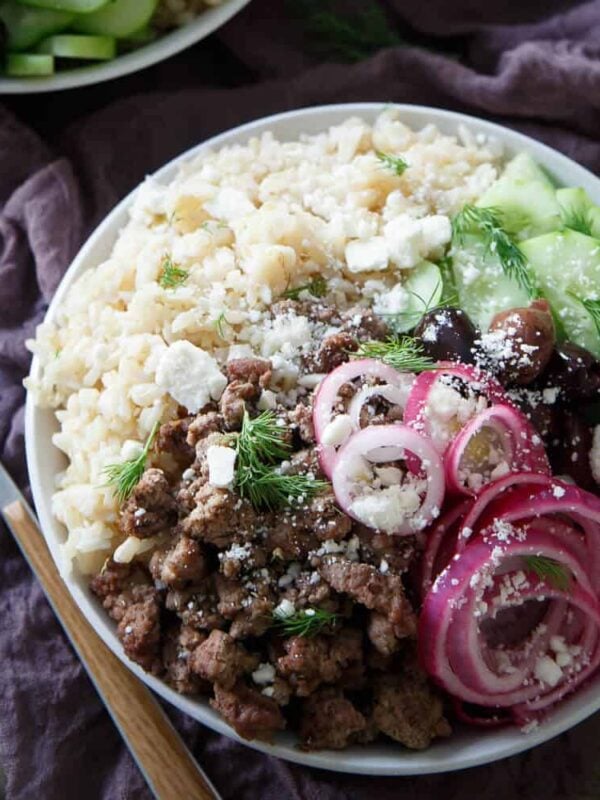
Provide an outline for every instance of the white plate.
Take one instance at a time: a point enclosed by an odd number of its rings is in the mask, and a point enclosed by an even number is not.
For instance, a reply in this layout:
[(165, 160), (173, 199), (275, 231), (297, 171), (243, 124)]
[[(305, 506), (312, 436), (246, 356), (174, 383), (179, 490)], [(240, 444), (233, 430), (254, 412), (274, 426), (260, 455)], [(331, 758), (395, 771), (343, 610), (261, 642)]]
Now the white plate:
[[(305, 753), (296, 749), (292, 735), (282, 734), (273, 745), (256, 742), (245, 743), (258, 750), (302, 764), (338, 771), (379, 775), (415, 775), (455, 770), (482, 764), (516, 754), (556, 736), (600, 709), (600, 677), (560, 706), (537, 730), (526, 736), (515, 728), (492, 731), (463, 730), (445, 740), (438, 740), (429, 750), (412, 752), (392, 743), (378, 743), (333, 753), (328, 751)], [(417, 106), (399, 105), (403, 121), (417, 129), (433, 122), (444, 132), (453, 133), (462, 122), (473, 131), (493, 135), (502, 140), (509, 152), (527, 151), (561, 184), (584, 187), (596, 203), (600, 203), (600, 181), (585, 169), (552, 149), (525, 136), (488, 122), (457, 113)], [(282, 140), (296, 139), (301, 132), (316, 133), (353, 115), (372, 120), (383, 108), (382, 104), (359, 103), (309, 108), (277, 115), (249, 123), (217, 136), (176, 158), (154, 175), (159, 181), (167, 182), (174, 177), (180, 164), (206, 149), (243, 142), (268, 130)], [(27, 458), (34, 500), (46, 540), (55, 559), (59, 557), (59, 544), (64, 538), (64, 529), (51, 515), (51, 501), (55, 474), (65, 467), (64, 455), (51, 445), (51, 437), (58, 427), (53, 411), (36, 408), (28, 396), (26, 411), (26, 440)], [(115, 633), (115, 627), (88, 589), (84, 580), (75, 575), (67, 578), (67, 584), (81, 610), (111, 650), (157, 693), (177, 707), (209, 727), (232, 738), (239, 739), (205, 701), (182, 696), (126, 659)], [(58, 305), (75, 279), (107, 258), (121, 228), (126, 224), (133, 194), (130, 194), (109, 214), (84, 245), (67, 272), (49, 308), (47, 319), (55, 318)], [(31, 370), (33, 375), (38, 374), (39, 366), (34, 358)]]
[(23, 94), (56, 91), (88, 85), (114, 79), (142, 69), (165, 59), (202, 40), (224, 24), (247, 4), (251, 0), (225, 0), (222, 5), (208, 8), (192, 21), (173, 31), (160, 36), (155, 41), (129, 53), (122, 55), (111, 61), (91, 64), (87, 66), (75, 69), (60, 71), (51, 76), (39, 78), (18, 78), (0, 77), (0, 94)]

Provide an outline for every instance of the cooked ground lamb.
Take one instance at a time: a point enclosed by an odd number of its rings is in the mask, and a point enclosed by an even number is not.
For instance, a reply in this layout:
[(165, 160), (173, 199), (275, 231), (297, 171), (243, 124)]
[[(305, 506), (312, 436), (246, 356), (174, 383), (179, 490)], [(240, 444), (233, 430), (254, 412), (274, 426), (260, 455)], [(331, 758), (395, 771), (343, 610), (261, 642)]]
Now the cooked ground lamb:
[[(404, 584), (420, 552), (415, 538), (386, 536), (354, 522), (337, 505), (332, 491), (324, 489), (297, 506), (258, 510), (233, 487), (212, 485), (209, 460), (211, 448), (228, 447), (246, 418), (257, 418), (265, 391), (269, 392), (275, 369), (266, 358), (238, 358), (225, 365), (228, 384), (218, 403), (211, 402), (194, 415), (180, 407), (177, 418), (160, 426), (150, 466), (122, 508), (120, 522), (124, 536), (158, 537), (154, 550), (138, 555), (130, 565), (108, 561), (102, 573), (92, 580), (91, 587), (117, 625), (126, 655), (183, 693), (210, 695), (210, 703), (242, 737), (270, 739), (287, 725), (297, 728), (303, 747), (338, 749), (384, 735), (414, 749), (448, 732), (440, 699), (414, 664), (406, 668), (407, 651), (415, 634), (416, 616)], [(303, 313), (322, 324), (326, 334), (304, 357), (300, 368), (309, 373), (325, 373), (345, 361), (362, 340), (386, 336), (387, 326), (363, 308), (343, 313), (321, 303), (283, 302), (273, 312)], [(306, 390), (286, 399), (271, 391), (271, 407), (290, 451), (280, 473), (322, 480), (313, 427), (311, 392)], [(322, 615), (323, 624), (309, 632), (286, 627), (286, 614)], [(384, 404), (374, 404), (374, 413), (389, 422)], [(340, 393), (349, 403), (355, 391), (349, 384)]]

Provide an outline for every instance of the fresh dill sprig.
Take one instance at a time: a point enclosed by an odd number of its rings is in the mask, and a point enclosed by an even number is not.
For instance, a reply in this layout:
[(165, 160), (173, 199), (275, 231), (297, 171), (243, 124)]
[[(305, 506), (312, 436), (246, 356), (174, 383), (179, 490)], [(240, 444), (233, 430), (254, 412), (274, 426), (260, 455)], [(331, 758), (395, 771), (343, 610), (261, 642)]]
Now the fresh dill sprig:
[(394, 46), (402, 43), (401, 39), (391, 26), (383, 10), (376, 3), (366, 3), (364, 8), (351, 12), (337, 13), (333, 3), (328, 0), (296, 0), (288, 2), (289, 13), (302, 22), (308, 40), (316, 51), (325, 55), (328, 59), (352, 63), (364, 60), (382, 48)]
[(294, 300), (298, 300), (301, 292), (306, 291), (310, 293), (313, 297), (320, 298), (324, 297), (327, 293), (328, 287), (326, 280), (322, 275), (315, 276), (309, 283), (290, 289), (286, 289), (281, 296), (285, 299)]
[(553, 559), (545, 556), (531, 555), (524, 557), (524, 561), (528, 570), (534, 572), (539, 579), (545, 581), (555, 588), (561, 591), (566, 591), (570, 588), (571, 575), (568, 569), (564, 565)]
[(274, 465), (290, 456), (291, 448), (285, 438), (285, 430), (277, 424), (277, 417), (270, 411), (265, 411), (252, 420), (246, 410), (244, 414), (241, 432), (231, 435), (230, 439), (234, 442), (237, 456), (236, 463), (235, 486), (241, 496), (249, 500), (254, 508), (273, 510), (286, 506), (301, 505), (319, 491), (327, 486), (326, 482), (312, 478), (307, 475), (283, 473)]
[(168, 254), (164, 254), (162, 262), (162, 270), (159, 279), (159, 283), (161, 287), (166, 289), (171, 288), (175, 288), (185, 283), (189, 275), (188, 271), (181, 269), (178, 265), (173, 262), (172, 257)]
[(582, 299), (575, 294), (567, 290), (568, 295), (580, 303), (590, 315), (598, 333), (600, 336), (600, 299), (593, 300), (589, 299)]
[(290, 445), (286, 442), (284, 427), (277, 424), (277, 418), (273, 412), (266, 410), (252, 420), (246, 410), (244, 417), (241, 432), (236, 435), (238, 458), (241, 463), (251, 465), (258, 461), (270, 464), (286, 459), (290, 452)]
[(581, 206), (568, 208), (561, 206), (563, 227), (588, 236), (593, 236), (592, 223), (589, 213), (589, 209), (585, 208)]
[(370, 341), (362, 343), (357, 351), (351, 354), (355, 357), (378, 359), (400, 371), (419, 373), (435, 367), (435, 362), (425, 354), (423, 347), (415, 338), (408, 336), (392, 336), (384, 341)]
[(538, 293), (527, 268), (527, 260), (510, 233), (503, 226), (502, 213), (494, 207), (482, 208), (467, 204), (454, 218), (452, 222), (453, 241), (459, 244), (463, 244), (466, 233), (478, 231), (482, 236), (485, 246), (486, 254), (493, 254), (497, 255), (505, 275), (515, 280), (527, 293), (531, 298), (536, 297)]
[(321, 632), (325, 627), (335, 625), (338, 619), (338, 615), (319, 608), (309, 608), (299, 611), (288, 617), (276, 609), (273, 613), (275, 624), (285, 636), (294, 636), (311, 637)]
[(380, 151), (375, 151), (376, 156), (384, 167), (388, 169), (396, 175), (401, 176), (409, 166), (407, 162), (402, 157), (390, 155)]
[(107, 478), (106, 485), (113, 487), (113, 492), (120, 504), (124, 503), (131, 494), (141, 478), (144, 472), (149, 451), (153, 443), (160, 425), (158, 421), (153, 425), (140, 455), (135, 458), (119, 463), (110, 464), (105, 467), (103, 471)]
[(226, 339), (223, 326), (229, 324), (227, 320), (225, 311), (221, 311), (215, 322), (215, 326), (218, 334), (221, 339)]

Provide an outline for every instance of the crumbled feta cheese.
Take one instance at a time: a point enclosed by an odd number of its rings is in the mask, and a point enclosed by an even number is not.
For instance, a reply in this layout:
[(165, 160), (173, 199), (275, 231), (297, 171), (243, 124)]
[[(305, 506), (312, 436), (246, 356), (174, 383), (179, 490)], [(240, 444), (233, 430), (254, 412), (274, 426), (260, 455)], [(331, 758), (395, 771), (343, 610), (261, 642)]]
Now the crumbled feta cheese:
[(277, 617), (281, 619), (285, 619), (291, 617), (295, 614), (296, 610), (295, 606), (291, 601), (285, 598), (275, 607), (273, 614)]
[(384, 230), (384, 235), (390, 260), (398, 267), (402, 269), (414, 268), (422, 259), (423, 242), (421, 222), (406, 214), (402, 214), (386, 224)]
[(385, 239), (379, 235), (366, 240), (354, 240), (349, 242), (345, 248), (345, 257), (348, 270), (353, 273), (381, 270), (385, 270), (388, 265), (388, 250)]
[(236, 457), (236, 451), (232, 448), (219, 445), (212, 445), (208, 447), (206, 454), (209, 473), (209, 483), (213, 486), (222, 488), (226, 488), (233, 482)]
[(429, 255), (443, 247), (450, 242), (452, 235), (452, 230), (450, 221), (447, 216), (439, 215), (430, 215), (420, 220), (423, 245), (423, 252), (424, 256)]
[(156, 383), (190, 412), (195, 413), (212, 399), (219, 400), (227, 384), (227, 379), (221, 372), (215, 359), (202, 349), (197, 347), (188, 341), (180, 340), (170, 345), (161, 356), (156, 372)]
[(143, 453), (143, 444), (134, 440), (126, 440), (121, 447), (121, 456), (124, 461), (133, 460), (137, 459)]
[(230, 187), (225, 187), (220, 189), (212, 200), (205, 202), (205, 208), (214, 218), (228, 222), (237, 220), (256, 210), (254, 206), (245, 193), (237, 189)]
[(258, 410), (262, 411), (271, 410), (275, 409), (277, 404), (276, 395), (273, 391), (269, 390), (262, 390), (261, 394), (257, 402), (257, 406)]
[(534, 669), (534, 675), (537, 680), (552, 687), (556, 686), (560, 681), (562, 677), (562, 670), (554, 660), (549, 655), (544, 655), (537, 659)]
[(353, 514), (368, 526), (386, 532), (393, 532), (408, 521), (412, 520), (418, 529), (415, 517), (421, 505), (421, 487), (416, 483), (406, 482), (402, 484), (395, 484), (376, 492), (360, 495), (353, 500), (350, 507)]
[(551, 405), (555, 403), (558, 397), (560, 390), (558, 387), (549, 387), (544, 389), (542, 393), (543, 401), (546, 404)]
[(390, 289), (386, 289), (380, 293), (376, 294), (373, 303), (373, 309), (374, 313), (379, 315), (390, 314), (399, 314), (407, 310), (411, 296), (402, 284), (398, 283)]
[(555, 498), (559, 499), (563, 497), (565, 495), (566, 491), (563, 486), (558, 485), (554, 485), (552, 488), (552, 493)]
[(252, 672), (252, 679), (257, 685), (265, 686), (273, 683), (275, 676), (275, 669), (273, 665), (269, 663), (262, 662), (255, 671)]
[(255, 355), (252, 349), (249, 345), (241, 344), (234, 344), (229, 347), (227, 358), (227, 361), (244, 358), (251, 358)]
[(348, 414), (339, 414), (325, 427), (321, 436), (321, 444), (327, 446), (337, 446), (342, 444), (351, 434), (354, 428), (352, 420)]

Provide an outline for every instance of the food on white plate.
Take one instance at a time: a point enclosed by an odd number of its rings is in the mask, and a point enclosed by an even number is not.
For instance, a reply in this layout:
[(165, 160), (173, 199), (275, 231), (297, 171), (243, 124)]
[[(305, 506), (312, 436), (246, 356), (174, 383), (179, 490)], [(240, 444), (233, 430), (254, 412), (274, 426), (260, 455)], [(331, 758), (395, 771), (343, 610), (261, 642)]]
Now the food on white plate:
[(557, 188), (528, 155), (505, 156), (496, 142), (463, 130), (455, 138), (429, 126), (414, 132), (389, 108), (370, 125), (359, 118), (293, 142), (278, 142), (270, 135), (195, 157), (168, 186), (149, 178), (137, 191), (127, 224), (108, 259), (79, 278), (30, 344), (40, 368), (26, 384), (38, 403), (56, 409), (59, 428), (52, 441), (69, 459), (53, 498), (53, 512), (66, 529), (62, 569), (82, 572), (111, 618), (128, 657), (185, 694), (204, 696), (242, 737), (270, 739), (285, 726), (294, 730), (304, 748), (341, 748), (384, 736), (410, 748), (424, 748), (458, 722), (484, 726), (515, 724), (529, 731), (595, 672), (600, 662), (600, 251), (598, 208), (580, 188)]
[(143, 46), (165, 32), (188, 23), (208, 7), (219, 5), (224, 0), (0, 0), (0, 51), (4, 75), (11, 77), (41, 77), (51, 75), (57, 71), (96, 62), (112, 60), (120, 54)]

